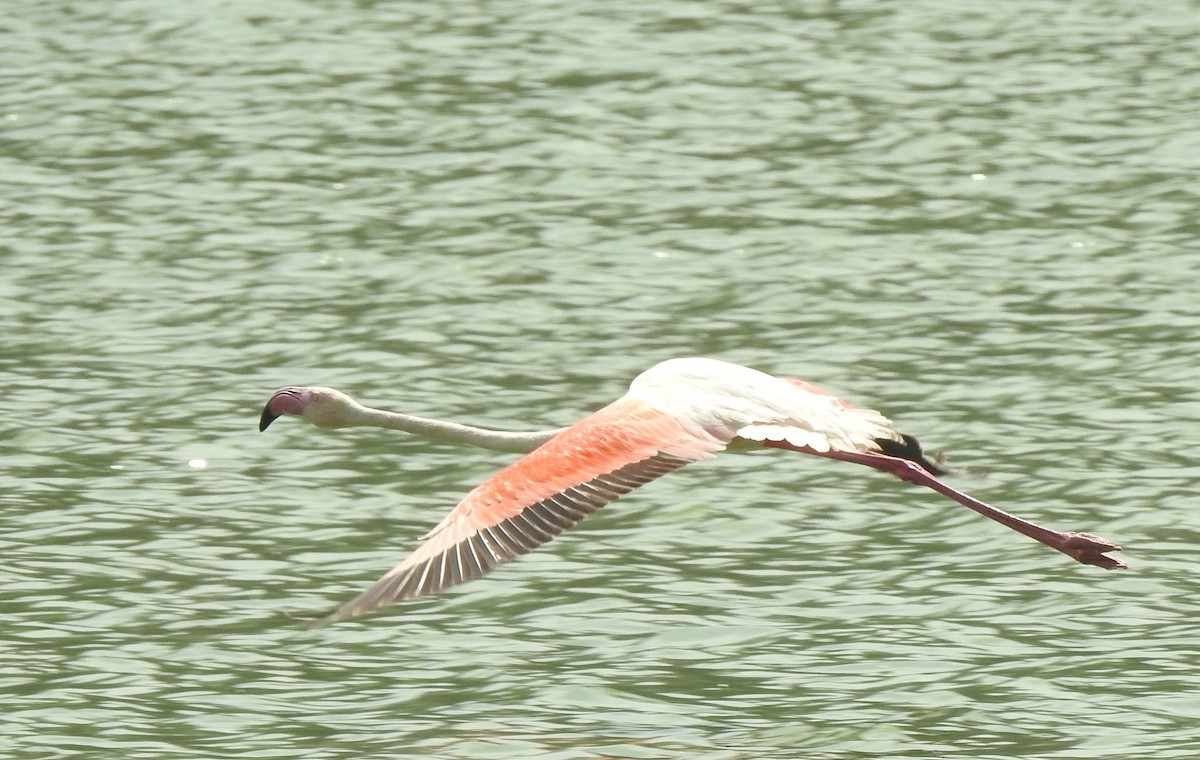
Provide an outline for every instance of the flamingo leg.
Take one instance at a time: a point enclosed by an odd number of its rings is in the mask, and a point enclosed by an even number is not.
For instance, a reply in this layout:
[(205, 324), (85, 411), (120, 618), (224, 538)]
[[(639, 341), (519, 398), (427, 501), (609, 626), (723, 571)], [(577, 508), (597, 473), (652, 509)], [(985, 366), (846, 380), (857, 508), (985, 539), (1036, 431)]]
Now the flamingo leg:
[(834, 451), (819, 452), (807, 447), (797, 447), (782, 441), (763, 441), (766, 446), (805, 453), (863, 465), (889, 473), (903, 480), (927, 487), (982, 515), (1069, 556), (1079, 562), (1109, 569), (1124, 569), (1128, 566), (1119, 559), (1107, 556), (1106, 552), (1119, 551), (1120, 547), (1105, 539), (1087, 533), (1055, 531), (996, 508), (948, 485), (913, 461), (878, 453)]

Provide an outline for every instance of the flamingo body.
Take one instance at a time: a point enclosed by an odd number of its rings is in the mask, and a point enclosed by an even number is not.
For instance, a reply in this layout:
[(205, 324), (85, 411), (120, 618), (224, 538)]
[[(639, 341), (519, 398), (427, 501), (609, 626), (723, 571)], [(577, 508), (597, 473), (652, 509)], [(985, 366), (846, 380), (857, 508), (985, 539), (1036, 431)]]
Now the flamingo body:
[[(779, 378), (745, 367), (711, 359), (691, 358), (664, 361), (636, 377), (625, 396), (560, 432), (501, 433), (372, 410), (331, 389), (284, 388), (264, 408), (260, 429), (282, 414), (300, 415), (323, 427), (377, 424), (428, 433), (430, 425), (451, 425), (460, 440), (507, 450), (526, 450), (526, 454), (471, 491), (440, 523), (424, 536), (422, 545), (364, 592), (326, 618), (333, 623), (400, 601), (434, 593), (480, 576), (551, 539), (616, 498), (656, 478), (728, 448), (780, 448), (867, 465), (929, 487), (1084, 562), (1109, 567), (1124, 566), (1101, 552), (1119, 548), (1086, 534), (1061, 534), (1011, 516), (950, 488), (935, 477), (942, 471), (924, 457), (915, 440), (896, 431), (887, 418), (875, 411), (856, 407), (804, 381)], [(412, 418), (427, 428), (411, 428)]]

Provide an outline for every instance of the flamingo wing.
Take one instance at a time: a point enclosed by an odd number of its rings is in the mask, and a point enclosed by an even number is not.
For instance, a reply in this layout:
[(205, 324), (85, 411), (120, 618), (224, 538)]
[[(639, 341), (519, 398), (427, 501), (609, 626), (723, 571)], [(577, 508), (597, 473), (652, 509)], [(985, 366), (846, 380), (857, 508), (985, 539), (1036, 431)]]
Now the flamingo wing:
[(332, 613), (325, 622), (338, 622), (399, 601), (427, 595), (485, 575), (496, 567), (547, 542), (603, 506), (643, 484), (723, 449), (727, 441), (700, 427), (687, 424), (639, 399), (624, 397), (584, 419), (472, 490), (424, 539), (424, 543), (367, 590)]
[(815, 395), (829, 398), (838, 409), (850, 409), (855, 408), (853, 405), (843, 400), (832, 393), (810, 382), (796, 378), (784, 377), (782, 379), (796, 387), (802, 390)]

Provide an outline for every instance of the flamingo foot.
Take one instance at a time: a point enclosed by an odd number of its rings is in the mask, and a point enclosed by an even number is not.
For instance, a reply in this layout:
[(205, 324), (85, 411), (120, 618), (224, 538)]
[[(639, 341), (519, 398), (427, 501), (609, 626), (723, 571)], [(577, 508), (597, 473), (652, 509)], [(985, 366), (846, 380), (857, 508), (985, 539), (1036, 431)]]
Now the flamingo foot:
[(1107, 569), (1127, 569), (1127, 565), (1119, 559), (1108, 556), (1106, 552), (1120, 551), (1121, 547), (1103, 538), (1088, 533), (1068, 532), (1063, 534), (1061, 545), (1055, 548), (1079, 562), (1084, 564), (1093, 565)]
[(1127, 564), (1105, 553), (1122, 550), (1120, 546), (1092, 534), (1080, 532), (1063, 532), (1047, 528), (991, 506), (946, 484), (912, 460), (873, 452), (815, 451), (806, 447), (797, 447), (783, 441), (764, 441), (765, 446), (799, 451), (833, 459), (865, 465), (892, 474), (902, 480), (927, 487), (989, 518), (1066, 555), (1083, 564), (1092, 565), (1107, 569), (1127, 569)]

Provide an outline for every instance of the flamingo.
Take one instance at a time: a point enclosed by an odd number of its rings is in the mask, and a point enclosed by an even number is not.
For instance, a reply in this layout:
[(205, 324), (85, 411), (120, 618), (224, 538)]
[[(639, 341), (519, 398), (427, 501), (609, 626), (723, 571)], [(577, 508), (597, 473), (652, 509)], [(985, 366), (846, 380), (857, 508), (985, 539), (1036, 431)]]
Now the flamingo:
[(938, 479), (945, 471), (926, 457), (916, 439), (897, 431), (882, 413), (852, 405), (805, 381), (773, 376), (747, 367), (707, 358), (680, 358), (663, 361), (637, 376), (624, 396), (567, 428), (528, 432), (503, 432), (364, 407), (342, 392), (325, 387), (285, 387), (275, 392), (262, 411), (259, 428), (263, 432), (280, 415), (298, 416), (321, 428), (375, 426), (525, 455), (474, 489), (433, 528), (414, 551), (361, 594), (338, 608), (323, 622), (339, 622), (403, 600), (416, 599), (482, 576), (500, 565), (547, 542), (613, 500), (654, 479), (726, 449), (775, 448), (864, 465), (929, 488), (981, 514), (1084, 563), (1114, 570), (1127, 565), (1108, 554), (1121, 548), (1092, 534), (1054, 531), (988, 505)]

